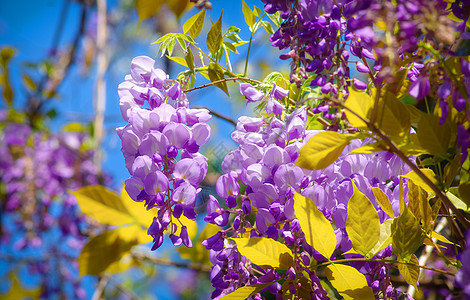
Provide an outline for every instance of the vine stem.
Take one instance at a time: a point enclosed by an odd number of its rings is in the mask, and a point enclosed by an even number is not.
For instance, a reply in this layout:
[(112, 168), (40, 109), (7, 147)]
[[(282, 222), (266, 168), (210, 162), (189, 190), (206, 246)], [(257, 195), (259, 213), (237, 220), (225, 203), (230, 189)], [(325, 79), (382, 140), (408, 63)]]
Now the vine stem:
[(358, 258), (352, 258), (348, 259), (340, 259), (332, 261), (321, 263), (315, 266), (315, 268), (322, 266), (326, 266), (332, 264), (345, 262), (362, 261), (370, 262), (371, 261), (376, 262), (380, 262), (394, 264), (401, 264), (413, 266), (428, 270), (429, 270), (443, 274), (453, 276), (455, 276), (455, 274), (450, 272), (430, 267), (422, 265), (417, 265), (413, 263), (407, 262), (409, 263), (396, 260), (380, 259)]
[(205, 265), (201, 264), (183, 263), (175, 262), (168, 259), (159, 258), (147, 256), (148, 255), (137, 253), (132, 253), (132, 257), (140, 261), (144, 261), (145, 260), (149, 261), (154, 264), (173, 266), (176, 267), (189, 269), (200, 272), (210, 272), (211, 268), (210, 266)]
[(185, 93), (200, 89), (221, 83), (229, 81), (248, 81), (259, 84), (263, 83), (257, 80), (256, 80), (243, 77), (229, 77), (231, 78), (226, 78), (208, 83), (200, 86), (185, 90), (184, 91)]
[(248, 47), (247, 52), (245, 63), (244, 72), (244, 76), (246, 76), (247, 72), (248, 63), (249, 57), (250, 52), (253, 38), (254, 34), (256, 31), (256, 27), (257, 27), (259, 23), (266, 14), (266, 11), (264, 14), (259, 17), (258, 21), (255, 23), (252, 29), (253, 29), (251, 34)]
[(216, 117), (224, 120), (236, 126), (237, 123), (231, 118), (217, 112), (207, 107), (201, 106), (193, 106), (193, 108), (198, 109), (207, 109), (210, 113)]

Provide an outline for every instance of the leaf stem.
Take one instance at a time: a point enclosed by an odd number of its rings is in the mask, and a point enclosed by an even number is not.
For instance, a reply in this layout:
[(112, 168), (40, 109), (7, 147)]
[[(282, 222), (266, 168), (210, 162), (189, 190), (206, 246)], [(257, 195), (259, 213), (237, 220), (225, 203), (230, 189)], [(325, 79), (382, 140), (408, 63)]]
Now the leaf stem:
[(258, 21), (254, 24), (252, 32), (250, 38), (248, 47), (247, 54), (245, 62), (244, 72), (244, 76), (246, 76), (247, 72), (248, 63), (251, 46), (253, 37), (259, 23), (266, 14), (266, 11), (264, 14), (259, 17)]
[(243, 81), (248, 81), (253, 82), (259, 84), (263, 83), (257, 80), (256, 80), (243, 77), (229, 77), (231, 78), (226, 78), (208, 83), (200, 86), (185, 90), (185, 93), (200, 89), (214, 85), (218, 84), (219, 83), (230, 81), (238, 81), (236, 80)]

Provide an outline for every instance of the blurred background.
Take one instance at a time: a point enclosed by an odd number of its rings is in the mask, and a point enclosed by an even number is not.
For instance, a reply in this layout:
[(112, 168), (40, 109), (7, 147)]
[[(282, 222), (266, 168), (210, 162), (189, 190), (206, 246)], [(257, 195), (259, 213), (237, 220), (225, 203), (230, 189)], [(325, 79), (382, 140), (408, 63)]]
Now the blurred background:
[[(205, 37), (211, 25), (210, 20), (216, 21), (223, 10), (223, 32), (232, 24), (240, 28), (239, 36), (245, 41), (249, 41), (251, 33), (244, 21), (241, 1), (199, 1), (196, 6), (188, 0), (19, 0), (0, 2), (0, 90), (2, 94), (0, 104), (0, 196), (2, 201), (0, 224), (0, 299), (19, 299), (25, 297), (55, 299), (115, 299), (208, 299), (211, 289), (207, 268), (195, 268), (170, 246), (159, 249), (158, 254), (148, 252), (150, 245), (139, 246), (145, 257), (128, 268), (117, 269), (104, 276), (79, 276), (77, 258), (90, 236), (104, 230), (102, 226), (82, 216), (74, 198), (67, 194), (67, 189), (76, 189), (87, 184), (103, 184), (120, 194), (123, 182), (129, 177), (120, 148), (121, 143), (114, 129), (127, 124), (121, 117), (117, 87), (129, 72), (132, 58), (142, 55), (154, 57), (157, 66), (174, 78), (185, 68), (157, 54), (159, 45), (150, 44), (168, 32), (182, 32), (181, 25), (201, 9), (207, 9), (204, 29), (196, 41), (205, 50)], [(209, 173), (204, 183), (205, 192), (215, 194), (213, 189), (224, 155), (237, 146), (229, 137), (239, 116), (252, 114), (254, 107), (246, 104), (238, 91), (238, 84), (228, 83), (230, 97), (214, 86), (189, 93), (190, 106), (205, 107), (216, 113), (210, 122), (212, 133), (211, 141), (201, 150), (210, 160)], [(250, 78), (263, 79), (274, 66), (288, 73), (288, 66), (279, 65), (278, 53), (270, 45), (266, 31), (260, 30), (253, 36), (248, 73)], [(247, 44), (238, 48), (240, 55), (232, 55), (233, 73), (244, 73)], [(245, 1), (252, 9), (254, 4), (262, 10), (264, 5), (261, 1)], [(195, 87), (209, 82), (202, 77), (197, 76)], [(183, 56), (181, 49), (176, 49), (172, 56)], [(200, 212), (206, 211), (200, 198)]]

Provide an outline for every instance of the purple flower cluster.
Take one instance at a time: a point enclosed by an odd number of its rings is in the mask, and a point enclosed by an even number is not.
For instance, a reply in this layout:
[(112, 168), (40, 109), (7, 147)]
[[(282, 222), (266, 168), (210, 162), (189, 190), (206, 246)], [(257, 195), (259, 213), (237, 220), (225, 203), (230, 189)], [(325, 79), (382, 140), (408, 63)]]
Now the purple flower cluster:
[[(211, 273), (211, 281), (215, 289), (213, 297), (228, 293), (241, 285), (270, 282), (279, 279), (281, 275), (271, 269), (265, 270), (257, 266), (253, 266), (238, 253), (236, 246), (227, 241), (226, 237), (261, 236), (279, 240), (289, 247), (298, 248), (300, 252), (304, 251), (303, 259), (307, 260), (313, 257), (318, 260), (324, 260), (310, 245), (306, 244), (294, 211), (294, 195), (296, 191), (314, 200), (317, 206), (337, 228), (338, 245), (343, 252), (350, 250), (352, 246), (346, 232), (347, 205), (353, 191), (352, 182), (373, 201), (382, 222), (389, 218), (380, 208), (372, 192), (371, 187), (379, 187), (388, 195), (392, 202), (395, 213), (399, 215), (398, 189), (399, 175), (408, 172), (407, 167), (402, 165), (398, 156), (385, 152), (349, 155), (350, 151), (361, 146), (360, 140), (354, 140), (344, 151), (337, 161), (323, 170), (311, 171), (303, 169), (295, 165), (301, 147), (318, 132), (304, 129), (307, 120), (306, 107), (301, 107), (287, 114), (283, 113), (284, 109), (281, 105), (276, 113), (268, 104), (266, 108), (267, 117), (240, 117), (236, 125), (237, 130), (232, 133), (232, 139), (240, 145), (237, 149), (227, 154), (222, 164), (224, 174), (220, 176), (216, 184), (217, 194), (224, 199), (228, 209), (221, 208), (217, 200), (211, 196), (207, 208), (206, 221), (223, 227), (227, 225), (231, 214), (233, 215), (233, 223), (231, 227), (218, 233), (203, 243), (210, 250), (214, 266)], [(260, 92), (253, 87), (242, 83), (240, 89), (249, 102), (260, 97)], [(267, 101), (278, 103), (286, 94), (281, 88), (274, 86)], [(371, 265), (364, 273), (370, 273), (370, 281), (379, 280), (375, 270), (384, 276), (376, 266)], [(251, 224), (247, 217), (251, 212), (252, 208), (256, 209), (255, 224)], [(280, 286), (273, 282), (269, 290), (275, 294), (280, 293)], [(320, 287), (316, 293), (320, 299), (325, 292)], [(241, 193), (240, 184), (246, 185), (245, 193)], [(316, 275), (312, 271), (311, 280), (315, 282)], [(389, 286), (377, 287), (386, 290)]]
[[(100, 172), (93, 161), (93, 151), (85, 150), (83, 146), (90, 136), (81, 132), (67, 132), (52, 134), (32, 130), (28, 125), (6, 122), (0, 133), (0, 197), (4, 213), (2, 219), (0, 247), (3, 254), (14, 253), (24, 259), (24, 252), (33, 251), (38, 256), (27, 264), (30, 274), (42, 274), (42, 297), (51, 297), (58, 296), (62, 289), (56, 283), (67, 285), (72, 284), (76, 297), (84, 297), (80, 282), (76, 277), (77, 266), (70, 263), (75, 260), (87, 239), (86, 232), (90, 226), (79, 212), (75, 197), (67, 193), (67, 189), (77, 189), (86, 185), (104, 184), (109, 181), (108, 177)], [(45, 274), (58, 276), (62, 279), (57, 282), (47, 280)]]
[(186, 227), (182, 225), (180, 237), (175, 234), (178, 227), (174, 219), (179, 219), (183, 213), (187, 218), (194, 220), (196, 216), (194, 210), (199, 185), (205, 177), (207, 172), (207, 159), (198, 152), (200, 147), (206, 143), (210, 136), (210, 128), (207, 123), (211, 117), (206, 109), (189, 109), (186, 95), (181, 89), (179, 82), (172, 80), (160, 69), (154, 69), (154, 60), (148, 57), (142, 56), (132, 59), (131, 72), (119, 86), (120, 105), (123, 118), (130, 123), (116, 130), (122, 141), (122, 151), (125, 158), (126, 166), (132, 177), (126, 180), (126, 190), (132, 199), (138, 202), (143, 202), (148, 209), (155, 207), (159, 210), (148, 230), (148, 234), (154, 238), (153, 251), (163, 244), (163, 234), (171, 223), (171, 230), (170, 237), (174, 245), (184, 244), (191, 248), (191, 241), (188, 236)]
[[(462, 267), (458, 270), (456, 274), (455, 281), (456, 285), (462, 289), (464, 294), (462, 298), (467, 300), (470, 299), (470, 249), (468, 248), (461, 253), (459, 259), (462, 265)], [(466, 241), (467, 245), (470, 245), (470, 231), (467, 229), (466, 236)]]

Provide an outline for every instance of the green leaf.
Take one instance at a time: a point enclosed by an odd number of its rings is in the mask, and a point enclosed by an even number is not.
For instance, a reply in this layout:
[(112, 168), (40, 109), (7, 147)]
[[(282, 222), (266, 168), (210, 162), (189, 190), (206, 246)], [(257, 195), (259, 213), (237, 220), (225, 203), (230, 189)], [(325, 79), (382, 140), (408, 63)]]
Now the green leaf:
[(172, 40), (168, 40), (167, 49), (169, 56), (171, 56), (175, 45), (176, 44), (176, 40), (174, 39), (170, 39)]
[(407, 283), (413, 286), (417, 289), (417, 284), (419, 276), (420, 270), (419, 266), (419, 262), (416, 256), (416, 255), (413, 254), (409, 262), (410, 263), (414, 264), (415, 265), (410, 265), (406, 264), (398, 263), (398, 268), (400, 273), (403, 277)]
[(261, 24), (266, 31), (268, 33), (272, 35), (273, 33), (274, 35), (274, 31), (272, 27), (271, 23), (270, 23), (266, 21), (261, 21)]
[[(434, 193), (434, 192), (430, 186), (417, 175), (414, 171), (411, 171), (405, 175), (400, 175), (403, 177), (410, 179), (417, 185), (424, 189), (426, 192), (430, 193)], [(435, 173), (430, 169), (424, 168), (419, 170), (423, 173), (424, 173), (429, 180), (436, 185), (438, 185), (438, 182)]]
[(231, 51), (237, 54), (239, 54), (235, 46), (232, 44), (228, 42), (223, 42), (223, 46), (224, 44), (225, 46), (226, 47)]
[(206, 10), (204, 9), (198, 13), (187, 20), (183, 25), (183, 31), (186, 35), (187, 32), (192, 38), (196, 38), (199, 35), (203, 28), (205, 17)]
[(353, 194), (348, 203), (348, 213), (346, 223), (346, 231), (352, 243), (353, 248), (360, 254), (366, 256), (379, 240), (380, 234), (380, 221), (376, 209), (370, 200), (361, 192), (357, 188), (353, 181), (352, 183), (353, 187)]
[(81, 208), (82, 212), (104, 224), (111, 225), (121, 225), (135, 222), (135, 219), (131, 215), (121, 199), (118, 195), (102, 186), (85, 186), (76, 191), (68, 191), (77, 198), (77, 201)]
[(411, 257), (415, 252), (422, 244), (424, 240), (425, 236), (421, 229), (417, 219), (408, 208), (405, 208), (402, 215), (394, 220), (392, 227), (392, 241), (393, 251), (401, 261), (408, 262), (411, 258)]
[(418, 222), (421, 222), (424, 229), (428, 234), (432, 229), (434, 224), (432, 216), (432, 211), (431, 207), (427, 198), (427, 192), (420, 187), (415, 184), (411, 179), (408, 183), (408, 206), (410, 210), (414, 215), (417, 218)]
[(152, 45), (155, 44), (162, 43), (171, 38), (174, 38), (174, 34), (173, 33), (170, 33), (166, 34), (155, 41), (156, 42), (151, 43)]
[(189, 46), (185, 52), (185, 61), (188, 68), (193, 72), (195, 71), (194, 68), (195, 68), (194, 57), (192, 52), (190, 48)]
[(223, 39), (222, 32), (222, 20), (223, 10), (218, 20), (213, 24), (207, 35), (207, 38), (206, 43), (209, 50), (212, 55), (215, 55), (216, 53), (220, 48), (222, 44)]
[(443, 125), (439, 125), (439, 117), (435, 115), (427, 114), (423, 115), (418, 123), (417, 132), (417, 136), (421, 146), (432, 154), (435, 155), (445, 155), (449, 146), (450, 141), (453, 134), (452, 127), (449, 122), (445, 122)]
[(386, 214), (392, 218), (395, 218), (392, 205), (388, 197), (380, 188), (374, 187), (372, 189), (378, 203)]
[(465, 182), (460, 184), (458, 189), (459, 191), (460, 198), (468, 205), (466, 206), (470, 206), (470, 182)]
[(336, 242), (337, 242), (335, 233), (331, 224), (317, 207), (313, 200), (303, 196), (298, 193), (295, 193), (294, 198), (294, 208), (295, 214), (305, 235), (306, 242), (326, 258), (329, 260), (336, 247)]
[[(210, 61), (208, 71), (208, 75), (211, 81), (212, 82), (224, 79), (224, 74), (223, 70), (218, 64), (211, 62)], [(224, 81), (225, 82), (220, 82), (214, 85), (216, 86), (222, 90), (229, 96), (229, 92), (228, 91), (226, 82)]]
[(90, 239), (88, 243), (83, 248), (78, 259), (80, 275), (98, 275), (102, 273), (112, 264), (118, 261), (135, 245), (152, 241), (151, 238), (139, 225), (132, 225), (132, 226), (120, 228), (102, 233)]
[(166, 0), (167, 5), (172, 11), (177, 18), (181, 17), (181, 16), (184, 12), (192, 7), (192, 2), (191, 4), (189, 0)]
[(188, 65), (185, 59), (184, 59), (180, 57), (172, 57), (168, 55), (166, 55), (167, 58), (185, 67), (188, 67)]
[(35, 83), (28, 75), (24, 74), (23, 75), (23, 79), (26, 85), (29, 89), (29, 90), (34, 91), (38, 88), (37, 87)]
[(254, 294), (259, 292), (271, 284), (272, 283), (267, 283), (263, 284), (258, 284), (248, 285), (241, 287), (234, 291), (229, 294), (226, 295), (219, 299), (228, 300), (243, 300), (247, 299)]
[(41, 294), (41, 288), (36, 288), (31, 290), (29, 289), (24, 289), (21, 285), (16, 275), (12, 272), (8, 274), (11, 281), (11, 286), (9, 290), (6, 294), (1, 294), (0, 292), (0, 298), (4, 300), (15, 300), (27, 298), (35, 299), (39, 299)]
[(249, 26), (250, 30), (252, 30), (256, 20), (255, 16), (253, 12), (245, 2), (246, 1), (242, 0), (242, 10), (246, 24)]
[(347, 118), (351, 125), (358, 128), (367, 129), (367, 125), (357, 116), (350, 111), (354, 112), (362, 118), (368, 121), (374, 103), (373, 99), (366, 93), (354, 91), (355, 90), (350, 89), (348, 97), (344, 105), (352, 111), (346, 109), (345, 112)]
[(232, 238), (231, 240), (235, 241), (239, 252), (253, 263), (262, 266), (285, 270), (292, 266), (293, 262), (293, 256), (291, 250), (285, 245), (279, 242), (269, 238), (259, 237), (254, 237), (250, 238)]
[(461, 209), (464, 211), (468, 212), (470, 211), (470, 207), (461, 199), (460, 200), (460, 195), (456, 195), (457, 192), (458, 194), (458, 188), (456, 192), (455, 189), (451, 188), (446, 194), (446, 195), (449, 199), (454, 205), (457, 209)]
[(352, 136), (347, 134), (344, 134), (332, 131), (323, 131), (311, 137), (307, 143), (301, 148), (299, 156), (296, 162), (296, 165), (309, 170), (317, 170), (326, 168), (340, 156), (344, 148), (350, 143)]
[(161, 6), (164, 2), (164, 0), (136, 0), (136, 7), (139, 17), (139, 23), (146, 19), (151, 17), (158, 13), (159, 10)]
[(367, 281), (364, 275), (354, 268), (350, 266), (338, 264), (332, 264), (327, 266), (325, 270), (325, 274), (332, 285), (345, 300), (352, 300), (356, 299), (367, 300), (374, 300), (375, 298), (372, 288), (368, 287)]

